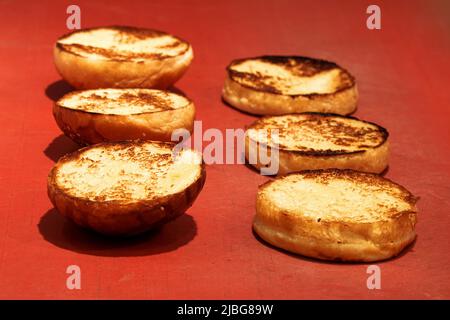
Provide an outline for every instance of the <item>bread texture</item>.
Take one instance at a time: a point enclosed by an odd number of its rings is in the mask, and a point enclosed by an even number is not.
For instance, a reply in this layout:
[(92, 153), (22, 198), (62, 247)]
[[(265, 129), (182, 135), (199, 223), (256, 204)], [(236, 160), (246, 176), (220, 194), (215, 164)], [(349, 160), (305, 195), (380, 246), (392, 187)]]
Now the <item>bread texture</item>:
[(363, 121), (353, 117), (332, 114), (310, 113), (270, 116), (260, 118), (247, 128), (245, 139), (246, 158), (249, 163), (258, 169), (266, 167), (270, 164), (261, 161), (261, 155), (277, 152), (277, 157), (273, 157), (278, 163), (278, 174), (281, 175), (292, 172), (307, 170), (331, 168), (350, 169), (367, 172), (380, 173), (388, 166), (389, 150), (388, 131), (382, 127), (370, 122)]
[(259, 115), (280, 115), (293, 113), (312, 112), (332, 113), (344, 115), (350, 114), (356, 109), (358, 98), (358, 91), (354, 77), (347, 71), (336, 64), (328, 61), (299, 56), (263, 56), (234, 60), (227, 68), (227, 74), (222, 95), (224, 100), (236, 108), (249, 113)]
[(58, 212), (82, 226), (107, 235), (134, 235), (159, 226), (181, 215), (191, 206), (203, 187), (206, 175), (201, 156), (198, 152), (189, 149), (174, 153), (175, 144), (158, 142), (138, 141), (103, 143), (81, 149), (60, 159), (51, 170), (48, 177), (48, 196)]
[(327, 169), (300, 172), (281, 177), (266, 183), (259, 187), (256, 203), (256, 213), (253, 224), (254, 231), (264, 240), (277, 247), (306, 256), (326, 260), (337, 260), (353, 262), (370, 262), (388, 259), (397, 255), (416, 238), (415, 228), (417, 217), (416, 203), (418, 199), (403, 187), (378, 175), (349, 170)]
[(59, 127), (68, 137), (81, 144), (92, 144), (109, 141), (117, 141), (139, 139), (171, 142), (172, 131), (183, 128), (192, 133), (195, 116), (195, 106), (188, 98), (171, 92), (153, 89), (93, 89), (71, 92), (55, 102), (53, 109), (53, 115)]
[(59, 73), (69, 84), (78, 89), (113, 88), (153, 88), (164, 89), (174, 84), (185, 73), (193, 58), (193, 51), (191, 45), (178, 37), (159, 31), (149, 29), (121, 26), (110, 26), (78, 30), (63, 36), (58, 39), (54, 48), (54, 62)]

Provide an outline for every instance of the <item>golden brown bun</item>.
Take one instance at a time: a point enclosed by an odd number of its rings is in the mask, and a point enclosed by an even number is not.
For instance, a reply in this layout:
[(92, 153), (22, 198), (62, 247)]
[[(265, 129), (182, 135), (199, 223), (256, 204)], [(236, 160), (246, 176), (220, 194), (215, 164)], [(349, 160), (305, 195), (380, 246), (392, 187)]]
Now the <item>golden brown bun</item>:
[(160, 225), (182, 214), (191, 206), (203, 187), (206, 175), (200, 154), (192, 150), (184, 150), (174, 160), (172, 150), (176, 144), (145, 141), (126, 141), (122, 142), (99, 144), (81, 149), (60, 159), (50, 172), (48, 178), (48, 195), (55, 208), (62, 214), (81, 226), (109, 235), (130, 235), (140, 233)]
[[(262, 117), (249, 126), (246, 132), (246, 158), (250, 164), (259, 169), (265, 166), (256, 155), (279, 151), (279, 175), (297, 171), (328, 168), (351, 169), (367, 172), (381, 173), (388, 166), (389, 148), (389, 143), (387, 130), (373, 123), (360, 120), (354, 117), (343, 116), (332, 114), (308, 113), (277, 116)], [(279, 140), (275, 140), (274, 130), (278, 130)], [(267, 132), (273, 133), (271, 137), (267, 140)], [(249, 158), (253, 153), (254, 159)]]
[(333, 62), (298, 56), (263, 56), (259, 57), (234, 60), (227, 68), (227, 76), (222, 94), (225, 101), (237, 108), (246, 112), (259, 115), (279, 115), (292, 113), (313, 112), (332, 113), (344, 115), (350, 114), (357, 108), (358, 92), (354, 77), (350, 73)]
[(416, 238), (415, 228), (417, 211), (416, 205), (417, 199), (403, 187), (378, 175), (348, 170), (327, 169), (294, 173), (263, 184), (259, 189), (256, 204), (256, 214), (253, 225), (255, 231), (262, 239), (279, 248), (310, 257), (327, 260), (358, 261), (370, 262), (387, 259), (397, 255)]
[(172, 35), (159, 31), (147, 29), (121, 26), (112, 26), (79, 30), (63, 36), (57, 40), (54, 50), (54, 60), (57, 70), (64, 79), (74, 87), (78, 89), (113, 88), (155, 88), (164, 89), (174, 84), (185, 73), (193, 58), (193, 52), (190, 44)]
[(195, 106), (188, 98), (170, 92), (153, 89), (97, 89), (71, 92), (60, 99), (54, 105), (53, 112), (56, 122), (62, 131), (73, 140), (81, 144), (93, 144), (106, 141), (115, 141), (140, 139), (171, 142), (172, 131), (182, 128), (192, 132), (195, 115)]

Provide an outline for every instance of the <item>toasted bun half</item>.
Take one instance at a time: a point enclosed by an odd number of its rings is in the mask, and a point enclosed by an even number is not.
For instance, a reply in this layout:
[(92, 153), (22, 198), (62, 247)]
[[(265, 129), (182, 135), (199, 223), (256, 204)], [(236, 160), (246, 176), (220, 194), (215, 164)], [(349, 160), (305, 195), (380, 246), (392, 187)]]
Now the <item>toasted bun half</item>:
[(277, 247), (306, 256), (326, 260), (333, 260), (370, 262), (387, 259), (397, 255), (416, 238), (415, 228), (417, 211), (416, 204), (418, 199), (403, 187), (378, 175), (349, 170), (327, 169), (300, 172), (291, 174), (266, 183), (259, 187), (256, 203), (256, 213), (253, 225), (255, 232), (264, 240)]
[(147, 29), (121, 26), (112, 26), (79, 30), (63, 36), (57, 40), (54, 50), (54, 60), (57, 70), (64, 79), (74, 87), (78, 89), (111, 88), (155, 88), (164, 89), (172, 85), (185, 73), (193, 58), (193, 52), (190, 44), (172, 35), (159, 31)]
[(48, 195), (55, 208), (62, 214), (81, 226), (109, 235), (130, 235), (140, 233), (160, 225), (182, 214), (191, 206), (203, 187), (206, 175), (200, 154), (192, 150), (182, 150), (174, 158), (173, 149), (175, 145), (170, 143), (143, 141), (124, 141), (126, 142), (104, 143), (84, 148), (61, 158), (51, 170), (48, 177)]
[(177, 129), (185, 129), (192, 132), (195, 115), (195, 106), (188, 98), (171, 92), (153, 89), (94, 89), (88, 90), (71, 92), (60, 99), (54, 104), (53, 113), (56, 121), (61, 130), (69, 137), (80, 144), (93, 144), (108, 141), (117, 141), (139, 139), (170, 142), (173, 131)]
[(264, 56), (235, 60), (227, 67), (227, 75), (222, 94), (225, 101), (237, 108), (246, 112), (259, 115), (279, 115), (292, 113), (313, 112), (332, 113), (344, 115), (352, 113), (356, 109), (358, 97), (358, 93), (354, 77), (349, 72), (332, 62), (298, 56)]
[(388, 166), (389, 147), (388, 134), (387, 130), (375, 124), (357, 119), (357, 118), (332, 114), (309, 113), (273, 116), (262, 117), (249, 126), (246, 132), (246, 158), (249, 163), (259, 169), (270, 165), (261, 161), (261, 155), (277, 152), (278, 156), (273, 158), (278, 161), (278, 174), (282, 175), (287, 173), (306, 170), (331, 168), (350, 169), (367, 172), (380, 173)]

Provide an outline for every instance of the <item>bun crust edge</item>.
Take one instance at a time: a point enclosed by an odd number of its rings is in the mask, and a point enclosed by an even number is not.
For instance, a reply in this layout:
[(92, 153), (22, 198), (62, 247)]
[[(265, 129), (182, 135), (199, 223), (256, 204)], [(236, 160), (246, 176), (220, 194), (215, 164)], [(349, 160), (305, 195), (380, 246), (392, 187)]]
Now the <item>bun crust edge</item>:
[(148, 88), (165, 89), (171, 86), (183, 76), (193, 59), (193, 51), (191, 45), (186, 52), (178, 56), (162, 59), (146, 59), (143, 61), (133, 61), (99, 60), (89, 59), (75, 54), (66, 50), (57, 43), (54, 48), (53, 53), (55, 66), (61, 77), (76, 89), (119, 88)]
[(83, 145), (88, 144), (93, 144), (108, 141), (117, 141), (138, 139), (171, 142), (171, 137), (174, 130), (183, 128), (192, 133), (195, 116), (195, 106), (191, 101), (186, 107), (170, 110), (127, 115), (120, 115), (93, 113), (62, 107), (56, 102), (53, 107), (53, 114), (58, 127), (69, 137), (76, 142)]
[(242, 85), (231, 79), (231, 77), (227, 75), (222, 93), (223, 99), (232, 106), (245, 112), (257, 115), (282, 115), (292, 113), (314, 112), (327, 113), (333, 113), (341, 115), (347, 115), (353, 113), (356, 109), (359, 95), (356, 83), (350, 88), (328, 94), (292, 95), (285, 95), (253, 89)]
[[(275, 246), (297, 254), (322, 260), (326, 260), (356, 262), (370, 262), (386, 260), (398, 255), (406, 247), (415, 240), (416, 234), (414, 230), (415, 220), (415, 213), (411, 212), (406, 212), (390, 222), (381, 222), (363, 225), (359, 224), (328, 224), (327, 229), (331, 233), (339, 230), (340, 234), (334, 242), (330, 239), (323, 239), (304, 236), (305, 230), (311, 231), (314, 227), (314, 221), (306, 221), (284, 216), (282, 219), (254, 217), (253, 227), (256, 233), (265, 241)], [(383, 230), (383, 234), (392, 237), (393, 234), (401, 234), (401, 236), (392, 241), (385, 239), (370, 239), (370, 236), (380, 230)], [(341, 237), (347, 235), (353, 238), (358, 237), (359, 241), (352, 243), (339, 243)], [(358, 234), (354, 233), (349, 229), (358, 229)], [(279, 225), (273, 227), (274, 219)], [(302, 225), (303, 228), (298, 227)]]
[[(364, 172), (381, 173), (388, 167), (390, 148), (389, 138), (386, 136), (386, 140), (380, 145), (376, 147), (356, 152), (352, 152), (341, 154), (329, 154), (331, 155), (310, 154), (282, 149), (278, 149), (279, 156), (278, 161), (279, 167), (277, 175), (283, 175), (294, 172), (309, 170), (335, 168), (340, 169), (351, 169)], [(256, 158), (256, 163), (249, 163), (258, 170), (267, 166), (260, 161), (259, 153), (271, 155), (273, 151), (272, 148), (252, 140), (246, 135), (245, 140), (245, 156), (248, 162), (251, 154), (258, 155)]]

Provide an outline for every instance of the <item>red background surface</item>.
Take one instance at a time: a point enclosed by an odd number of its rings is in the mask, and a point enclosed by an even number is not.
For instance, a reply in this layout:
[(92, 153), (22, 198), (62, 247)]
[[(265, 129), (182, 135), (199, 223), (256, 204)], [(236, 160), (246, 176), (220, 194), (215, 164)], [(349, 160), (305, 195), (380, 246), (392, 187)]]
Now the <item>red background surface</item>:
[[(75, 149), (75, 145), (60, 133), (51, 115), (52, 100), (68, 90), (53, 67), (52, 46), (57, 37), (66, 32), (66, 7), (74, 2), (25, 2), (1, 1), (0, 6), (1, 46), (0, 125), (2, 133), (0, 144), (0, 298), (150, 298), (237, 298), (272, 299), (337, 298), (341, 299), (402, 298), (450, 298), (449, 264), (450, 222), (449, 148), (450, 12), (449, 2), (376, 1), (382, 9), (382, 31), (369, 31), (365, 24), (368, 1), (227, 1), (77, 1), (82, 11), (82, 27), (115, 24), (136, 25), (164, 30), (189, 40), (195, 50), (195, 59), (189, 71), (176, 86), (195, 101), (204, 128), (241, 128), (253, 121), (254, 117), (238, 112), (223, 104), (220, 98), (225, 66), (234, 58), (266, 54), (298, 54), (330, 59), (349, 69), (357, 77), (361, 98), (355, 116), (384, 125), (391, 132), (392, 154), (388, 176), (421, 197), (417, 242), (403, 256), (379, 264), (382, 272), (382, 290), (367, 290), (366, 264), (345, 264), (321, 262), (288, 254), (261, 243), (250, 231), (257, 186), (267, 180), (244, 165), (214, 165), (207, 167), (207, 184), (193, 207), (184, 216), (164, 227), (161, 231), (125, 241), (109, 240), (78, 229), (56, 213), (46, 195), (46, 176), (57, 157)], [(66, 289), (66, 267), (73, 264), (81, 267), (82, 290)]]

